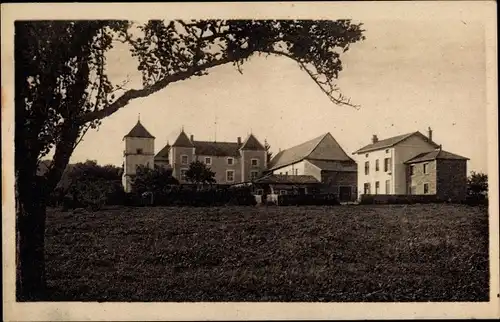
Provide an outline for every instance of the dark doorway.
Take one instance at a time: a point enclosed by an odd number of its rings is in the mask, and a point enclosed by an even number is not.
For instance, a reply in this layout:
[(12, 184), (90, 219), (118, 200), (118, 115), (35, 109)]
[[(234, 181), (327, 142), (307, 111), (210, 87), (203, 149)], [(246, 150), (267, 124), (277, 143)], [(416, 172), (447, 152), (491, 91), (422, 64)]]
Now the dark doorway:
[(352, 191), (351, 187), (343, 186), (344, 187), (339, 187), (339, 200), (342, 201), (351, 201)]

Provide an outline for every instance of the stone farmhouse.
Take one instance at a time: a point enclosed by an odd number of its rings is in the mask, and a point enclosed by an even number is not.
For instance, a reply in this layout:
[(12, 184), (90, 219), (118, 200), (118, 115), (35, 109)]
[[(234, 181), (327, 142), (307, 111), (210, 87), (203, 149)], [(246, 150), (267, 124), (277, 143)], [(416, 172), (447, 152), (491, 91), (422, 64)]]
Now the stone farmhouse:
[(466, 196), (467, 174), (467, 158), (442, 150), (442, 147), (432, 140), (432, 129), (429, 128), (427, 137), (418, 131), (380, 140), (374, 135), (371, 143), (354, 152), (358, 166), (358, 195), (371, 195), (375, 194), (396, 195), (434, 195), (443, 200), (464, 200)]
[(174, 177), (182, 183), (187, 183), (185, 176), (191, 162), (200, 161), (206, 164), (215, 174), (216, 183), (222, 185), (252, 185), (256, 195), (305, 194), (328, 193), (337, 195), (340, 201), (354, 201), (362, 195), (435, 195), (444, 200), (462, 200), (466, 197), (467, 167), (467, 158), (442, 150), (441, 146), (432, 140), (432, 130), (429, 128), (427, 137), (418, 131), (380, 140), (374, 135), (371, 143), (354, 152), (355, 160), (349, 156), (331, 134), (327, 133), (298, 145), (281, 151), (268, 164), (266, 150), (254, 134), (250, 134), (243, 142), (239, 136), (235, 142), (219, 142), (195, 140), (193, 135), (189, 136), (182, 130), (172, 145), (168, 143), (155, 155), (154, 138), (139, 121), (125, 137), (123, 186), (127, 192), (131, 191), (131, 178), (135, 173), (137, 165), (170, 167)]

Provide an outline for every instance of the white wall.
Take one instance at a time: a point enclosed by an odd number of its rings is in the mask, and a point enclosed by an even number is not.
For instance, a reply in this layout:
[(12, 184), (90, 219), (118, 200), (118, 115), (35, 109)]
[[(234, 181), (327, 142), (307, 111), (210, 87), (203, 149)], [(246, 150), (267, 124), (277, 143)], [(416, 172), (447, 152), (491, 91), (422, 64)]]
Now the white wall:
[[(305, 161), (301, 161), (278, 169), (274, 170), (273, 169), (273, 174), (279, 175), (280, 173), (284, 175), (288, 172), (288, 175), (304, 175), (305, 173)], [(297, 169), (297, 173), (295, 172)]]
[(128, 137), (126, 138), (125, 139), (125, 153), (136, 153), (137, 148), (142, 148), (144, 153), (154, 154), (154, 139), (150, 138), (138, 138)]
[[(386, 194), (386, 180), (390, 180), (390, 194), (394, 194), (394, 160), (393, 156), (394, 152), (393, 148), (384, 149), (355, 155), (358, 168), (357, 177), (358, 178), (357, 182), (358, 196), (364, 194), (364, 183), (370, 183), (371, 187), (371, 193), (375, 195), (375, 183), (378, 181), (380, 185), (379, 194)], [(384, 158), (391, 158), (391, 171), (385, 172), (384, 169)], [(365, 176), (365, 162), (369, 160), (369, 174)], [(376, 160), (379, 159), (379, 171), (376, 171)]]

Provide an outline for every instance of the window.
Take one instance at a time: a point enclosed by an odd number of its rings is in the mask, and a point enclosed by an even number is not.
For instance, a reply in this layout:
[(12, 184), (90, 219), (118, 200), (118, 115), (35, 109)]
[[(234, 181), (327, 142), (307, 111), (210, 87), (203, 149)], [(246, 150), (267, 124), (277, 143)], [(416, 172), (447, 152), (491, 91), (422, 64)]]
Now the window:
[(234, 170), (227, 170), (226, 173), (226, 181), (231, 182), (235, 181), (234, 180)]
[(375, 163), (375, 171), (379, 171), (379, 159), (377, 159)]
[(370, 183), (364, 183), (364, 194), (369, 195), (370, 193)]
[(280, 190), (280, 195), (286, 195), (287, 193), (287, 191), (285, 190)]
[(369, 156), (368, 152), (366, 155), (365, 153), (365, 157), (368, 157)]
[(385, 158), (384, 161), (384, 172), (389, 172), (391, 167), (391, 158)]
[(428, 168), (429, 164), (428, 163), (424, 163), (423, 166), (423, 172), (424, 174), (428, 174)]
[(288, 171), (287, 172), (286, 170), (285, 175), (288, 175)]
[(254, 180), (258, 178), (258, 171), (251, 171), (251, 180)]
[(209, 157), (205, 157), (205, 164), (210, 165), (211, 165), (211, 158)]
[(430, 184), (426, 183), (424, 185), (424, 194), (428, 194), (429, 192), (429, 185)]
[(380, 193), (379, 189), (380, 191), (380, 185), (379, 181), (376, 181), (375, 184), (375, 194), (379, 194)]
[(143, 149), (139, 148), (136, 150), (137, 155), (138, 154), (143, 154)]
[(365, 175), (368, 175), (369, 173), (369, 161), (366, 161), (365, 164)]
[(385, 192), (386, 194), (390, 194), (391, 193), (390, 190), (390, 180), (386, 180), (385, 183)]
[(295, 169), (295, 175), (298, 175), (298, 169)]
[(387, 149), (386, 148), (385, 153), (389, 153), (389, 149)]
[(414, 166), (412, 165), (410, 165), (410, 175), (414, 175)]
[(256, 191), (256, 195), (263, 195), (263, 189), (257, 189)]
[(181, 176), (181, 180), (185, 181), (186, 179), (186, 175), (187, 169), (182, 169), (180, 170)]
[(258, 166), (259, 164), (259, 160), (257, 159), (251, 159), (251, 166), (254, 167)]
[(229, 165), (233, 165), (234, 163), (234, 159), (232, 158), (227, 158), (227, 164)]
[(181, 155), (181, 164), (188, 164), (188, 156), (186, 155)]

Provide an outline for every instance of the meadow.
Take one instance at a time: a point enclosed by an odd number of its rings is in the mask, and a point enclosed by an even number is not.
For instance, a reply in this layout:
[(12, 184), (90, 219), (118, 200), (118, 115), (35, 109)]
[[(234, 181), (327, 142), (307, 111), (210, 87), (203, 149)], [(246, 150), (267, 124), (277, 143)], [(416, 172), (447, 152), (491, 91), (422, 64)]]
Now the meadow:
[(345, 301), (365, 302), (384, 301), (489, 301), (488, 230), (487, 207), (472, 207), (463, 205), (429, 204), (425, 205), (262, 207), (216, 207), (212, 208), (178, 207), (111, 208), (97, 212), (48, 210), (46, 248), (48, 291), (44, 300), (57, 301)]

